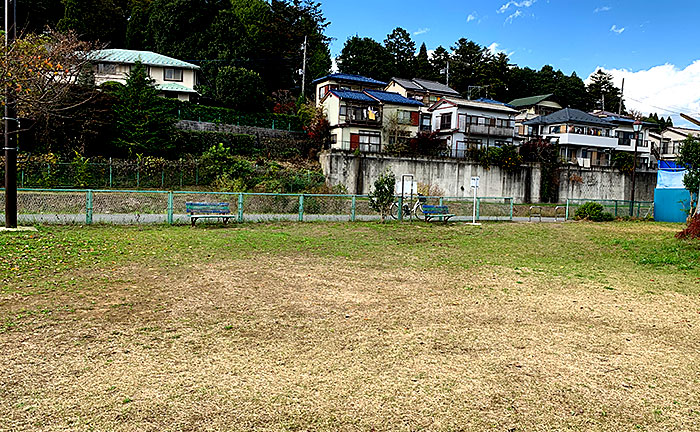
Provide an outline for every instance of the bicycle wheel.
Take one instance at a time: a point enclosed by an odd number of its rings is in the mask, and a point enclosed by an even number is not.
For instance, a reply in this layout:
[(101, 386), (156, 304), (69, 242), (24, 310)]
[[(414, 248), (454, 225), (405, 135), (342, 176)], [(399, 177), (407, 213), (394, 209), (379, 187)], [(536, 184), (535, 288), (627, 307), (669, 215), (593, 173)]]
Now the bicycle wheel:
[(421, 204), (417, 205), (414, 212), (414, 215), (418, 220), (425, 221), (426, 218), (424, 213), (423, 210), (423, 205)]
[(398, 220), (398, 203), (396, 202), (392, 203), (392, 204), (390, 208), (390, 212), (389, 213), (392, 218), (396, 220), (397, 218)]

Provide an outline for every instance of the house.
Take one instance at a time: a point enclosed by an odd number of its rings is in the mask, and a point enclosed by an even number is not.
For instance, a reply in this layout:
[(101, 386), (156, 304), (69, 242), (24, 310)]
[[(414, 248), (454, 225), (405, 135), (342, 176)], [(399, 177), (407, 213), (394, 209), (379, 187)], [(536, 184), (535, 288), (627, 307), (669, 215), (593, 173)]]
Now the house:
[(186, 101), (199, 93), (194, 89), (197, 82), (197, 74), (199, 66), (154, 52), (119, 49), (94, 50), (90, 54), (90, 58), (94, 65), (95, 81), (97, 85), (110, 81), (125, 83), (127, 75), (138, 60), (146, 66), (148, 74), (155, 82), (156, 88), (160, 91), (162, 96), (175, 98)]
[(446, 141), (451, 157), (464, 158), (467, 148), (485, 148), (513, 144), (514, 130), (514, 119), (518, 112), (506, 104), (486, 99), (474, 100), (446, 97), (431, 106), (429, 110), (432, 114), (432, 130), (437, 131), (439, 136)]
[[(609, 166), (612, 151), (634, 151), (633, 135), (630, 139), (627, 129), (631, 130), (634, 120), (608, 117), (604, 118), (575, 109), (565, 108), (554, 113), (529, 120), (523, 123), (531, 132), (529, 138), (538, 137), (549, 141), (558, 143), (563, 161), (585, 167), (596, 166)], [(637, 146), (639, 164), (645, 165), (650, 163), (649, 127), (644, 127)]]
[(700, 138), (700, 130), (680, 127), (670, 127), (659, 133), (655, 133), (650, 135), (652, 143), (659, 151), (660, 160), (666, 160), (675, 161), (678, 156), (680, 148), (683, 142), (689, 135)]
[(519, 112), (515, 119), (516, 134), (520, 137), (530, 136), (533, 132), (523, 125), (524, 122), (540, 116), (546, 116), (564, 108), (553, 99), (553, 94), (546, 94), (516, 99), (508, 103), (508, 104)]
[(421, 79), (392, 78), (384, 90), (398, 93), (405, 97), (418, 100), (422, 102), (427, 107), (435, 103), (442, 97), (454, 97), (461, 98), (461, 95), (455, 90), (440, 82)]
[(330, 128), (330, 148), (366, 152), (380, 152), (389, 144), (415, 136), (419, 129), (419, 121), (420, 109), (423, 105), (421, 102), (407, 98), (399, 94), (375, 89), (366, 89), (362, 91), (351, 90), (329, 89), (320, 102), (328, 119)]
[[(616, 150), (634, 152), (635, 134), (633, 127), (635, 120), (632, 116), (618, 114), (600, 110), (590, 113), (613, 124), (613, 128), (610, 135), (618, 139)], [(651, 165), (653, 161), (650, 134), (651, 129), (656, 125), (643, 121), (640, 139), (637, 143), (637, 149), (639, 161), (642, 165)]]
[(385, 91), (398, 93), (405, 97), (423, 102), (424, 106), (421, 113), (420, 128), (425, 131), (431, 130), (431, 113), (427, 111), (429, 107), (444, 97), (452, 97), (461, 98), (461, 95), (455, 90), (440, 82), (416, 78), (414, 79), (396, 78), (392, 78), (385, 89)]
[(320, 106), (323, 100), (330, 90), (352, 91), (361, 92), (366, 89), (377, 90), (382, 90), (386, 87), (387, 83), (364, 76), (351, 74), (335, 73), (316, 79), (311, 83), (316, 85), (315, 98), (316, 96), (316, 105)]

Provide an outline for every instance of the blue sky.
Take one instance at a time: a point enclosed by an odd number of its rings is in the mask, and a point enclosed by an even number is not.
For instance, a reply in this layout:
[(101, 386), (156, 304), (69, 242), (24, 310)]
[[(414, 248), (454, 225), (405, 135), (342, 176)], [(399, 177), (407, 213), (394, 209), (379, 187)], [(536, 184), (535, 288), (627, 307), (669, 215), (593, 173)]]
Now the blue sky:
[[(568, 74), (574, 71), (585, 80), (598, 66), (610, 71), (620, 83), (624, 76), (634, 99), (640, 101), (637, 106), (641, 111), (667, 109), (667, 115), (681, 111), (700, 114), (700, 46), (697, 28), (700, 23), (700, 0), (680, 0), (676, 1), (586, 0), (422, 0), (354, 0), (350, 1), (326, 0), (321, 7), (331, 24), (326, 34), (335, 39), (331, 44), (332, 56), (337, 56), (348, 38), (355, 35), (371, 37), (380, 42), (396, 27), (402, 27), (409, 31), (417, 45), (425, 42), (429, 50), (441, 45), (447, 48), (462, 37), (510, 54), (513, 63), (538, 69), (547, 63)], [(657, 81), (672, 80), (673, 94)], [(694, 88), (688, 96), (688, 85)], [(649, 84), (655, 84), (657, 88), (649, 88)]]

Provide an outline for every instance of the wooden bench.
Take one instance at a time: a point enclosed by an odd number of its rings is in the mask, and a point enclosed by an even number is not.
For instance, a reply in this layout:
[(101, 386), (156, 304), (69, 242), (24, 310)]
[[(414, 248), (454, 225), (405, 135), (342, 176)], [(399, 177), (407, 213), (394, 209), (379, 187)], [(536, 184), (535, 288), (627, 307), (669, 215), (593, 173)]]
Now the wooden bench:
[(231, 215), (229, 203), (225, 202), (214, 203), (208, 202), (186, 202), (186, 213), (188, 213), (191, 219), (192, 226), (195, 226), (196, 220), (199, 219), (205, 219), (220, 218), (224, 224), (229, 221), (227, 220), (236, 216)]
[(456, 215), (450, 214), (447, 206), (423, 205), (422, 207), (423, 213), (425, 217), (426, 222), (430, 222), (432, 218), (433, 219), (443, 220), (441, 221), (446, 222), (452, 217)]

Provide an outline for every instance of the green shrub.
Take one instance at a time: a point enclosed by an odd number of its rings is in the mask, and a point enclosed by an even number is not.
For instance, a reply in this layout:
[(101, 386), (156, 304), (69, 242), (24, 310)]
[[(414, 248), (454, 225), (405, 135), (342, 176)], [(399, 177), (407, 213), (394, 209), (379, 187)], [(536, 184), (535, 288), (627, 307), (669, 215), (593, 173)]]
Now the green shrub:
[(575, 220), (589, 220), (597, 222), (611, 221), (614, 220), (614, 216), (610, 213), (604, 212), (604, 208), (601, 204), (593, 202), (587, 202), (578, 208), (575, 213)]

